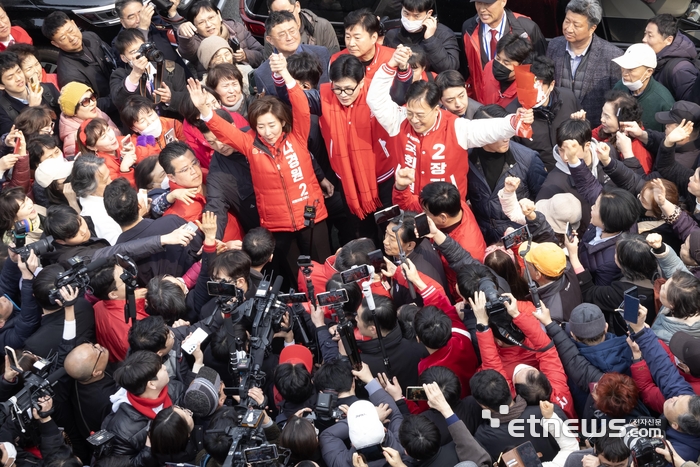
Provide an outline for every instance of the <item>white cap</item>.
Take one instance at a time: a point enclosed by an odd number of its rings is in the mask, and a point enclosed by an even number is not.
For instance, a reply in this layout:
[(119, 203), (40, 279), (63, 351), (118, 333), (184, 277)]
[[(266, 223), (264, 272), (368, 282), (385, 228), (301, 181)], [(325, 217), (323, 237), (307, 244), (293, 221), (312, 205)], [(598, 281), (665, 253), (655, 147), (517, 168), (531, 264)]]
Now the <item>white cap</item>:
[(38, 165), (35, 171), (35, 182), (43, 188), (47, 187), (55, 180), (65, 179), (71, 173), (74, 163), (71, 161), (66, 161), (62, 156), (45, 160)]
[(376, 408), (371, 402), (364, 400), (358, 400), (349, 407), (347, 415), (347, 420), (349, 431), (349, 437), (352, 444), (356, 449), (362, 449), (366, 447), (382, 443), (385, 436), (385, 431), (377, 413)]
[(656, 54), (650, 46), (644, 43), (638, 43), (630, 46), (622, 56), (612, 59), (616, 63), (623, 69), (632, 69), (642, 66), (656, 69), (657, 63)]

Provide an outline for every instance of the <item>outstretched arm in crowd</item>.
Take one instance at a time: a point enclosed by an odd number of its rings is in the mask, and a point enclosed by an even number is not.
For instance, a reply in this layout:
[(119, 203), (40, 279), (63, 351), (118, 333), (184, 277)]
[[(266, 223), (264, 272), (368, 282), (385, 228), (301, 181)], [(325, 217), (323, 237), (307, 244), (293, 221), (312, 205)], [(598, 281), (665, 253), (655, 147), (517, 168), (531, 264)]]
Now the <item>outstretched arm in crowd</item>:
[(630, 372), (633, 379), (638, 388), (643, 403), (650, 409), (659, 413), (663, 413), (663, 405), (666, 400), (661, 391), (654, 381), (646, 362), (642, 357), (642, 353), (637, 344), (628, 337), (627, 342), (632, 351), (633, 359), (633, 363), (630, 368)]
[(691, 273), (675, 251), (663, 242), (661, 235), (656, 233), (646, 235), (646, 240), (658, 262), (664, 278), (669, 278), (677, 271), (681, 271)]
[[(26, 263), (15, 253), (8, 249), (9, 258), (12, 262), (16, 262), (22, 277), (21, 294), (21, 307), (19, 311), (16, 310), (12, 312), (18, 314), (14, 320), (15, 325), (13, 329), (9, 329), (0, 334), (0, 345), (2, 345), (3, 351), (5, 346), (16, 348), (22, 348), (26, 340), (38, 329), (41, 320), (42, 310), (37, 304), (33, 295), (33, 283), (34, 275), (32, 271), (36, 270), (39, 264), (39, 259), (32, 250)], [(12, 267), (6, 262), (5, 267)]]
[[(591, 206), (595, 204), (598, 197), (602, 191), (602, 187), (598, 181), (582, 161), (583, 157), (582, 147), (575, 141), (566, 140), (560, 148), (560, 154), (564, 160), (568, 163), (572, 177), (579, 193)], [(600, 143), (598, 146), (598, 152), (610, 152), (610, 147), (605, 143)]]
[(663, 178), (665, 178), (675, 183), (681, 196), (694, 199), (695, 195), (688, 196), (688, 184), (689, 178), (693, 176), (694, 170), (686, 167), (677, 162), (675, 157), (677, 144), (682, 141), (690, 137), (694, 129), (693, 122), (684, 120), (664, 138), (663, 142), (659, 148), (656, 160), (657, 169)]
[(495, 342), (493, 332), (489, 326), (488, 314), (486, 310), (486, 298), (484, 292), (480, 291), (475, 292), (474, 298), (468, 296), (468, 302), (471, 307), (476, 319), (477, 326), (481, 325), (485, 327), (485, 331), (477, 331), (476, 335), (482, 361), (482, 366), (480, 370), (492, 369), (503, 375), (506, 379), (512, 395), (515, 395), (515, 390), (512, 381), (512, 375), (507, 374), (504, 367)]
[(385, 262), (387, 266), (387, 270), (401, 286), (408, 287), (408, 281), (410, 281), (423, 298), (424, 306), (433, 305), (440, 309), (448, 315), (453, 322), (453, 326), (461, 328), (466, 330), (457, 313), (455, 308), (450, 302), (442, 286), (429, 276), (418, 271), (413, 262), (408, 257), (402, 266), (403, 274), (395, 274), (396, 266), (392, 271), (390, 267), (394, 265), (385, 257)]
[(392, 101), (390, 94), (391, 85), (398, 68), (405, 69), (411, 54), (411, 48), (399, 44), (388, 63), (382, 65), (377, 71), (371, 81), (367, 95), (367, 103), (372, 113), (383, 128), (388, 132), (389, 136), (395, 136), (399, 133), (401, 125), (406, 118), (406, 108), (399, 105)]

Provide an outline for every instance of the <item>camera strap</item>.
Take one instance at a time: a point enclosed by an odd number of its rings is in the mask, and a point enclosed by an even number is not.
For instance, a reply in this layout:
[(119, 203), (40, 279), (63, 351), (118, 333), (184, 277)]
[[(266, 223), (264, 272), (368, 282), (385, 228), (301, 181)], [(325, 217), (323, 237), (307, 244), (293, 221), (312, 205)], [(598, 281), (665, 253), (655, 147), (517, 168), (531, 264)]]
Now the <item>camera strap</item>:
[(539, 349), (534, 349), (518, 341), (510, 335), (510, 333), (504, 328), (500, 326), (493, 326), (492, 329), (493, 332), (497, 332), (499, 336), (511, 344), (516, 345), (526, 350), (533, 352), (544, 352), (548, 350), (554, 346), (554, 341), (552, 340), (545, 346)]

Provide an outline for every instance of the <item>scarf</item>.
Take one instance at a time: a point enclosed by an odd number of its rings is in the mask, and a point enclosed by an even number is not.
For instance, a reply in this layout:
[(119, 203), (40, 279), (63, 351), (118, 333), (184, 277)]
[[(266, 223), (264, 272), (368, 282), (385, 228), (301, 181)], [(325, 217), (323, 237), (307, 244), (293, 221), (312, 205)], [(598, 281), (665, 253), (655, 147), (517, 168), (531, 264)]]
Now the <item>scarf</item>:
[(363, 86), (360, 94), (351, 107), (345, 108), (331, 91), (330, 84), (323, 84), (321, 88), (321, 94), (323, 113), (319, 121), (324, 138), (329, 145), (329, 153), (331, 164), (341, 181), (347, 204), (351, 212), (361, 219), (374, 212), (381, 206), (376, 179), (375, 155), (373, 149), (371, 114), (366, 101), (367, 85)]
[(137, 396), (127, 392), (127, 397), (130, 404), (141, 414), (153, 421), (157, 413), (156, 408), (158, 411), (173, 406), (172, 402), (168, 394), (168, 388), (166, 385), (156, 399), (150, 399)]

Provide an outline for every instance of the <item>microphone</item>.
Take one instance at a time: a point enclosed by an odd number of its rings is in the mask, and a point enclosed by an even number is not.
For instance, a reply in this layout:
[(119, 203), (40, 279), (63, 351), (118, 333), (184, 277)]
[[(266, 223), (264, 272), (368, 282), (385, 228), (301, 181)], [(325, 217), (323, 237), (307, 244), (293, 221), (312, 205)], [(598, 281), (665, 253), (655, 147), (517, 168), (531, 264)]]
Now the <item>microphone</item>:
[(264, 315), (268, 313), (271, 307), (276, 300), (282, 285), (283, 279), (281, 275), (276, 277), (272, 290), (269, 296), (264, 309)]

